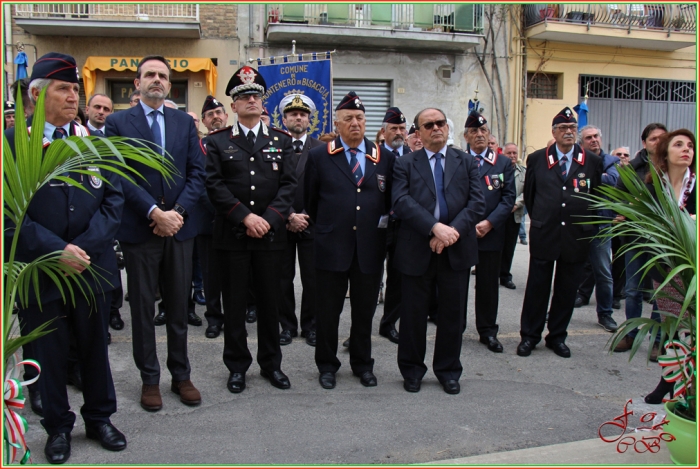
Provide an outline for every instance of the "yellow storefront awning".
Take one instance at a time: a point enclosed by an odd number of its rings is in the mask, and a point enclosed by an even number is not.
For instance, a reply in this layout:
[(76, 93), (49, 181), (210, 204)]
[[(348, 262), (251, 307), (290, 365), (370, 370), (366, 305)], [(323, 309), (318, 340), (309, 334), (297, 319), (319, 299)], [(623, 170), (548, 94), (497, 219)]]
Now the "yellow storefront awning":
[[(83, 76), (85, 95), (89, 100), (95, 89), (95, 80), (96, 76), (94, 72), (98, 70), (136, 71), (141, 57), (92, 57), (88, 57), (83, 67)], [(207, 58), (174, 58), (166, 57), (171, 67), (172, 71), (178, 72), (191, 71), (195, 72), (204, 70), (208, 93), (213, 96), (216, 96), (216, 86), (218, 74), (217, 69), (211, 59)]]

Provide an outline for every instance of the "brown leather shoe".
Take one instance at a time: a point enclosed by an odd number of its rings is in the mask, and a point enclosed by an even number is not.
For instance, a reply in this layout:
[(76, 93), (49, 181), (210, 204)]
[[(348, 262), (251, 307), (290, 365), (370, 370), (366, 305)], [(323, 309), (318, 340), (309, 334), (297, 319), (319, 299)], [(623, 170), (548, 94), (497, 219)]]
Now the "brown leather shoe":
[(148, 411), (156, 412), (162, 408), (162, 400), (158, 384), (152, 385), (143, 384), (142, 388), (141, 403), (142, 408)]
[(179, 395), (181, 402), (187, 405), (193, 406), (197, 405), (201, 403), (201, 397), (200, 393), (194, 386), (190, 380), (185, 380), (177, 382), (173, 381), (171, 386), (171, 390), (175, 393)]
[(631, 349), (634, 341), (634, 338), (629, 336), (625, 336), (618, 344), (614, 349), (614, 352), (623, 352), (627, 351)]

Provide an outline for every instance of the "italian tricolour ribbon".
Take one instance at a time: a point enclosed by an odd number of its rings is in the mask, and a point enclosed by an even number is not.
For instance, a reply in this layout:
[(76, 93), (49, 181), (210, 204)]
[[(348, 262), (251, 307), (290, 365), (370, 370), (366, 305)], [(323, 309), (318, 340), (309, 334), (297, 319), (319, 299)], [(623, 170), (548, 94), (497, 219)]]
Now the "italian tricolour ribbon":
[(678, 330), (678, 339), (666, 341), (664, 347), (667, 353), (658, 357), (658, 364), (663, 367), (662, 375), (667, 382), (675, 383), (673, 397), (676, 398), (687, 392), (687, 387), (692, 381), (695, 369), (695, 360), (696, 350), (689, 345), (683, 338), (689, 337), (689, 331), (685, 330)]
[[(24, 437), (28, 426), (26, 419), (15, 411), (23, 408), (26, 399), (23, 391), (23, 387), (34, 383), (38, 379), (41, 368), (38, 362), (30, 359), (19, 361), (18, 352), (9, 358), (6, 368), (6, 374), (4, 384), (4, 464), (10, 464), (16, 461), (20, 453), (23, 453), (19, 464), (24, 464), (30, 460), (31, 454)], [(20, 374), (22, 365), (29, 365), (35, 367), (38, 372), (36, 377), (27, 381), (20, 381)]]

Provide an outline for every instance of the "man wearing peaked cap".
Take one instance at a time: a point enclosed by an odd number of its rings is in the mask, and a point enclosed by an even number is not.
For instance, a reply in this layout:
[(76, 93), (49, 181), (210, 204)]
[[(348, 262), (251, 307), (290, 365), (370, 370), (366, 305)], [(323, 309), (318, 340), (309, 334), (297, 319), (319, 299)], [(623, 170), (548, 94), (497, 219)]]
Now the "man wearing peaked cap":
[(476, 268), (475, 303), (475, 322), (480, 342), (494, 353), (501, 353), (504, 349), (497, 337), (498, 329), (497, 318), (499, 302), (499, 277), (502, 252), (505, 242), (505, 225), (515, 203), (516, 194), (513, 167), (509, 158), (496, 152), (488, 146), (490, 130), (486, 119), (476, 111), (471, 111), (465, 124), (464, 136), (467, 143), (467, 152), (471, 154), (477, 162), (480, 185), (486, 204), (485, 212), (476, 225), (476, 234), (478, 245), (478, 256), (479, 262)]
[(373, 373), (374, 361), (371, 354), (371, 337), (372, 319), (376, 309), (383, 264), (386, 253), (386, 228), (391, 205), (391, 194), (393, 167), (396, 157), (387, 150), (365, 138), (365, 112), (361, 99), (353, 92), (349, 92), (336, 107), (335, 125), (339, 136), (326, 145), (312, 149), (307, 162), (304, 191), (305, 207), (315, 226), (316, 277), (317, 281), (316, 307), (319, 312), (316, 319), (317, 337), (315, 360), (320, 373), (319, 382), (324, 389), (333, 389), (336, 383), (335, 375), (342, 364), (337, 356), (339, 318), (342, 311), (349, 279), (352, 323), (349, 347), (351, 369), (363, 386), (377, 386), (377, 380)]
[(4, 123), (5, 129), (8, 129), (14, 127), (15, 115), (15, 104), (10, 101), (5, 101), (4, 106)]
[[(280, 302), (280, 345), (288, 345), (297, 334), (300, 326), (302, 335), (309, 346), (316, 346), (316, 297), (315, 258), (313, 250), (314, 226), (305, 208), (303, 197), (306, 164), (310, 150), (325, 144), (307, 134), (312, 113), (317, 109), (311, 99), (301, 94), (289, 94), (281, 100), (279, 107), (284, 125), (293, 137), (294, 156), (293, 163), (298, 181), (291, 210), (287, 220), (287, 244), (280, 272), (282, 295)], [(298, 322), (295, 312), (294, 282), (297, 253), (300, 275), (302, 283), (301, 311)]]
[(422, 149), (423, 145), (419, 135), (416, 131), (416, 127), (415, 124), (412, 124), (408, 131), (406, 142), (409, 147), (412, 151), (416, 151)]
[[(104, 448), (113, 451), (123, 450), (127, 445), (125, 436), (111, 424), (110, 416), (117, 411), (116, 396), (107, 353), (107, 320), (109, 313), (109, 299), (119, 273), (113, 248), (113, 240), (120, 224), (124, 200), (120, 178), (110, 171), (102, 173), (109, 182), (72, 172), (67, 176), (82, 185), (81, 190), (53, 181), (39, 189), (30, 203), (17, 244), (17, 261), (30, 262), (45, 253), (60, 251), (85, 261), (81, 264), (68, 260), (64, 262), (79, 272), (81, 280), (94, 295), (91, 299), (74, 288), (74, 302), (67, 303), (55, 282), (40, 273), (39, 282), (44, 286), (38, 299), (31, 288), (27, 304), (21, 303), (19, 314), (23, 334), (30, 332), (50, 319), (53, 331), (28, 344), (23, 358), (35, 358), (41, 365), (41, 377), (35, 384), (41, 396), (43, 418), (41, 422), (49, 436), (43, 452), (51, 464), (65, 463), (71, 455), (71, 434), (77, 417), (71, 411), (66, 388), (70, 343), (73, 336), (82, 375), (84, 405), (81, 409), (87, 438), (99, 440)], [(86, 129), (73, 121), (78, 110), (79, 88), (75, 60), (67, 54), (49, 53), (37, 60), (34, 67), (29, 88), (30, 99), (35, 103), (42, 90), (46, 89), (44, 108), (46, 120), (43, 128), (32, 128), (33, 132), (43, 133), (45, 143), (60, 145), (57, 141), (72, 136), (88, 136)], [(6, 219), (5, 242), (9, 246), (15, 228)], [(15, 128), (5, 131), (10, 146), (14, 152)], [(98, 277), (85, 272), (85, 263), (99, 272)], [(35, 411), (34, 391), (30, 388), (31, 405)]]
[[(577, 122), (572, 111), (567, 106), (554, 117), (552, 123), (553, 144), (529, 155), (524, 187), (524, 201), (531, 220), (530, 237), (530, 256), (528, 277), (521, 315), (521, 341), (517, 348), (517, 355), (528, 356), (539, 342), (546, 323), (549, 331), (544, 344), (562, 358), (570, 357), (571, 353), (565, 343), (568, 325), (573, 312), (577, 289), (582, 279), (583, 268), (588, 256), (590, 239), (596, 232), (596, 226), (577, 223), (592, 214), (589, 210), (589, 201), (579, 195), (590, 193), (600, 185), (603, 170), (601, 157), (576, 145)], [(548, 306), (554, 273), (554, 290)]]
[[(398, 232), (400, 222), (396, 217), (392, 216), (389, 221), (389, 226), (387, 232), (387, 268), (386, 293), (384, 299), (384, 309), (379, 328), (379, 334), (398, 344), (399, 335), (396, 329), (396, 324), (400, 315), (401, 289), (401, 274), (393, 267), (395, 246), (395, 238)], [(390, 107), (385, 114), (381, 129), (384, 140), (384, 147), (391, 152), (398, 158), (413, 151), (405, 143), (407, 133), (405, 116), (398, 107)], [(380, 299), (382, 295), (380, 286)]]
[(280, 293), (279, 268), (287, 242), (286, 225), (296, 186), (292, 140), (289, 134), (279, 129), (269, 127), (261, 121), (263, 110), (262, 98), (266, 90), (264, 79), (251, 66), (244, 66), (235, 72), (230, 80), (226, 90), (233, 100), (231, 107), (237, 118), (237, 125), (212, 133), (207, 138), (207, 194), (216, 211), (213, 241), (219, 263), (219, 278), (222, 285), (224, 320), (224, 344), (223, 361), (229, 372), (227, 387), (231, 393), (241, 393), (246, 387), (245, 375), (253, 360), (247, 344), (246, 326), (247, 293), (250, 285), (254, 291), (257, 310), (258, 348), (257, 358), (261, 375), (279, 389), (290, 389), (290, 379), (282, 372), (278, 310)]

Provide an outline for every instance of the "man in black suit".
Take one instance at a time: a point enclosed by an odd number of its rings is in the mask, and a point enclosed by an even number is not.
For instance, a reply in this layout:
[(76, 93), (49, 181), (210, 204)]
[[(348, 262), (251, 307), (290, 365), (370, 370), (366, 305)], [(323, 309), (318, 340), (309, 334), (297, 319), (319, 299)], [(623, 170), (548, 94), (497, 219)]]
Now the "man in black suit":
[[(183, 112), (165, 107), (164, 101), (170, 90), (170, 65), (163, 56), (146, 56), (140, 61), (134, 83), (141, 92), (140, 103), (130, 109), (110, 115), (106, 121), (106, 135), (146, 140), (153, 150), (169, 158), (179, 173), (171, 180), (165, 180), (160, 173), (139, 163), (130, 164), (146, 179), (136, 179), (137, 184), (123, 184), (126, 201), (120, 229), (116, 237), (121, 243), (125, 257), (132, 321), (134, 359), (143, 379), (141, 406), (150, 412), (162, 409), (162, 400), (159, 387), (160, 367), (156, 353), (154, 314), (155, 293), (160, 279), (162, 296), (170, 301), (166, 321), (168, 354), (167, 365), (172, 377), (171, 389), (185, 405), (199, 405), (202, 397), (190, 380), (190, 366), (187, 354), (187, 336), (188, 300), (192, 275), (192, 256), (197, 227), (188, 219), (204, 189), (203, 184), (204, 177), (202, 152), (192, 118)], [(135, 140), (133, 145), (144, 145)]]
[(279, 269), (284, 251), (287, 246), (286, 224), (296, 187), (296, 177), (291, 136), (282, 130), (268, 127), (261, 121), (262, 109), (262, 98), (266, 91), (266, 85), (262, 76), (250, 66), (244, 66), (234, 74), (227, 85), (226, 92), (233, 100), (231, 107), (238, 118), (238, 123), (209, 135), (207, 139), (207, 193), (216, 211), (213, 242), (219, 258), (219, 275), (223, 293), (224, 321), (224, 345), (223, 360), (230, 373), (226, 388), (233, 393), (241, 393), (246, 387), (245, 375), (252, 362), (252, 357), (247, 345), (245, 320), (249, 282), (252, 283), (257, 305), (258, 352), (257, 357), (261, 375), (279, 389), (290, 389), (290, 380), (281, 370), (281, 355), (279, 332), (278, 305), (280, 293)]
[[(517, 348), (517, 355), (529, 356), (540, 339), (547, 321), (549, 333), (545, 338), (545, 345), (561, 357), (570, 357), (570, 350), (564, 343), (567, 336), (567, 328), (572, 315), (578, 286), (582, 279), (583, 266), (588, 258), (590, 238), (596, 231), (596, 225), (579, 224), (596, 213), (589, 211), (589, 202), (579, 196), (590, 192), (600, 185), (603, 168), (601, 157), (576, 145), (577, 122), (572, 111), (567, 106), (555, 116), (552, 123), (552, 134), (556, 143), (528, 155), (524, 192), (525, 204), (531, 219), (530, 232), (530, 260), (528, 276), (521, 317), (521, 341)], [(556, 266), (551, 304), (547, 313), (555, 262)]]
[[(313, 244), (313, 226), (304, 206), (303, 194), (305, 169), (310, 149), (325, 145), (320, 141), (307, 135), (311, 116), (317, 109), (311, 99), (304, 95), (291, 94), (282, 99), (278, 107), (285, 126), (293, 137), (294, 158), (291, 165), (296, 168), (297, 186), (291, 210), (287, 222), (287, 245), (282, 263), (280, 275), (282, 294), (280, 302), (279, 316), (281, 329), (280, 344), (285, 345), (292, 343), (292, 338), (298, 335), (298, 326), (301, 325), (301, 335), (309, 346), (316, 346), (316, 325), (315, 290), (316, 286)], [(301, 310), (298, 323), (295, 312), (294, 279), (295, 275), (297, 252), (302, 286)]]
[(504, 350), (497, 337), (498, 327), (496, 323), (499, 300), (499, 280), (501, 257), (505, 241), (505, 224), (515, 202), (514, 172), (510, 159), (488, 147), (490, 131), (485, 118), (476, 111), (471, 111), (465, 124), (464, 136), (468, 146), (467, 152), (474, 156), (479, 167), (480, 185), (485, 198), (486, 206), (484, 217), (476, 224), (476, 236), (478, 240), (479, 266), (476, 271), (475, 306), (476, 327), (480, 342), (486, 345), (493, 353), (500, 353)]
[[(396, 329), (396, 323), (400, 316), (401, 292), (401, 274), (394, 268), (394, 257), (396, 242), (396, 237), (400, 224), (400, 220), (391, 214), (387, 232), (386, 293), (384, 297), (384, 309), (379, 328), (379, 334), (398, 345), (400, 335)], [(412, 151), (405, 143), (407, 135), (406, 121), (405, 117), (398, 107), (390, 107), (385, 114), (381, 130), (384, 137), (384, 145), (397, 159)]]
[(485, 204), (478, 180), (478, 165), (471, 155), (447, 146), (448, 127), (445, 113), (438, 109), (428, 108), (418, 113), (416, 130), (420, 135), (424, 148), (398, 159), (394, 174), (393, 203), (394, 211), (401, 221), (396, 248), (395, 265), (402, 275), (401, 331), (398, 350), (398, 365), (404, 380), (404, 388), (409, 392), (418, 392), (427, 368), (425, 363), (427, 319), (431, 298), (437, 286), (438, 297), (437, 332), (433, 363), (433, 371), (447, 394), (457, 394), (461, 390), (458, 381), (462, 371), (460, 356), (470, 268), (479, 261), (475, 226), (483, 217)]
[[(59, 180), (51, 180), (34, 195), (22, 224), (17, 244), (16, 261), (31, 262), (44, 255), (58, 251), (64, 252), (62, 262), (81, 278), (82, 288), (95, 294), (93, 298), (81, 293), (73, 282), (74, 301), (67, 301), (53, 279), (43, 273), (39, 274), (40, 299), (31, 288), (27, 303), (20, 303), (19, 314), (24, 332), (30, 332), (51, 319), (49, 333), (30, 343), (32, 357), (43, 367), (37, 384), (43, 405), (42, 424), (49, 436), (45, 448), (46, 459), (53, 464), (64, 464), (71, 455), (71, 435), (76, 418), (70, 407), (66, 387), (66, 369), (70, 354), (69, 349), (74, 345), (83, 381), (83, 404), (81, 411), (88, 438), (99, 440), (104, 448), (113, 451), (124, 450), (127, 445), (124, 435), (111, 424), (110, 417), (117, 410), (116, 397), (107, 351), (107, 317), (110, 297), (119, 276), (112, 241), (119, 225), (124, 204), (124, 197), (119, 177), (110, 171), (101, 173), (107, 182), (95, 176), (70, 172), (65, 175), (83, 187), (71, 186)], [(69, 147), (59, 140), (73, 136), (87, 137), (88, 131), (74, 121), (78, 109), (79, 95), (78, 71), (73, 57), (53, 52), (40, 57), (34, 64), (29, 88), (30, 98), (35, 104), (42, 89), (46, 88), (44, 107), (46, 121), (42, 128), (31, 128), (32, 132), (43, 134), (45, 146), (64, 145), (64, 152)], [(5, 217), (5, 246), (9, 246), (15, 233), (13, 222)], [(15, 127), (6, 131), (7, 140), (15, 156), (22, 159), (28, 155), (15, 153)], [(98, 275), (84, 273), (89, 264)], [(100, 173), (97, 167), (87, 167), (88, 171)], [(25, 347), (25, 360), (30, 357)]]
[(339, 136), (325, 146), (312, 149), (307, 163), (305, 185), (305, 203), (307, 212), (315, 225), (314, 243), (317, 273), (317, 341), (315, 360), (320, 373), (319, 382), (324, 389), (333, 389), (336, 384), (336, 373), (341, 364), (337, 357), (339, 317), (342, 311), (349, 280), (352, 324), (349, 348), (351, 370), (364, 386), (377, 386), (377, 381), (373, 371), (374, 361), (371, 356), (371, 334), (372, 320), (376, 307), (386, 249), (386, 231), (391, 203), (391, 184), (395, 159), (394, 155), (365, 138), (365, 108), (355, 92), (349, 92), (336, 107), (335, 123)]

